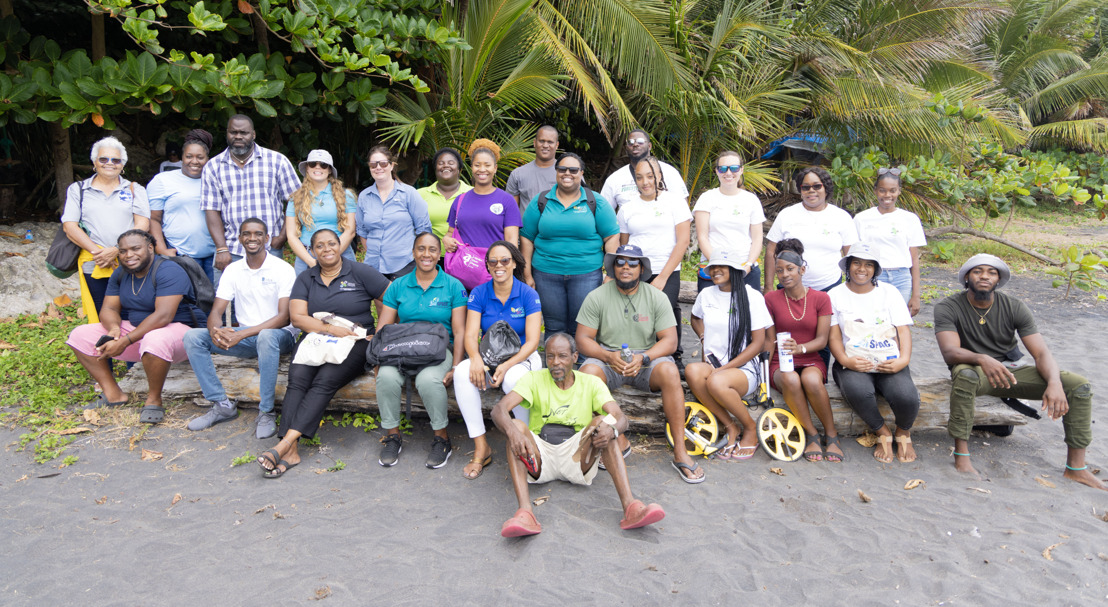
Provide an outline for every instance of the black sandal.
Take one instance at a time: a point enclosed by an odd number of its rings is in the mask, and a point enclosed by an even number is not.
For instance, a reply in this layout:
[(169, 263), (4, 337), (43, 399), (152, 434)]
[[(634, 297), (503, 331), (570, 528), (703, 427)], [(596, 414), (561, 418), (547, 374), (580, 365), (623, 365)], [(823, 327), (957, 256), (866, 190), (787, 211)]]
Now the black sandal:
[(833, 445), (838, 446), (841, 452), (842, 448), (838, 436), (831, 437), (824, 435), (824, 446), (825, 450), (824, 454), (824, 458), (831, 463), (840, 463), (845, 461), (845, 452), (842, 454), (834, 453), (826, 450), (826, 447)]
[(812, 452), (807, 451), (806, 449), (814, 444), (819, 448), (821, 445), (820, 434), (813, 434), (811, 435), (806, 435), (806, 441), (805, 450), (802, 454), (805, 459), (810, 462), (819, 462), (823, 460), (823, 452), (821, 447), (820, 451)]

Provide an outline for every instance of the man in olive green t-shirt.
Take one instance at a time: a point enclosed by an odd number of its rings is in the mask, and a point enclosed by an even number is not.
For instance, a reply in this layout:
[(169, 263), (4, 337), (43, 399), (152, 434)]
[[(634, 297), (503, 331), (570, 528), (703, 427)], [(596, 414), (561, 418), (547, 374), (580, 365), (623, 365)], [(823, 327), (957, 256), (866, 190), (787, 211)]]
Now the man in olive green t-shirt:
[[(591, 485), (601, 458), (605, 462), (624, 509), (624, 517), (620, 524), (622, 529), (634, 529), (658, 522), (664, 517), (664, 512), (658, 504), (646, 505), (632, 495), (626, 469), (615, 439), (628, 428), (628, 422), (602, 382), (594, 377), (572, 370), (578, 354), (575, 340), (566, 333), (556, 333), (545, 341), (546, 369), (536, 370), (524, 375), (492, 411), (492, 419), (508, 439), (508, 464), (519, 507), (516, 512), (502, 527), (501, 536), (518, 537), (540, 533), (542, 528), (533, 515), (528, 486), (561, 479), (576, 484)], [(509, 411), (520, 405), (530, 410), (529, 422), (510, 418)]]
[[(965, 286), (965, 291), (948, 297), (936, 305), (934, 313), (936, 338), (945, 362), (951, 367), (952, 386), (948, 432), (955, 441), (955, 466), (958, 471), (978, 476), (970, 461), (968, 441), (973, 424), (975, 396), (984, 394), (1023, 399), (1042, 399), (1044, 409), (1053, 421), (1062, 418), (1068, 452), (1065, 477), (1097, 489), (1107, 489), (1086, 467), (1085, 451), (1092, 439), (1091, 427), (1092, 389), (1088, 380), (1076, 374), (1060, 371), (1028, 308), (1024, 303), (996, 290), (1010, 279), (1010, 270), (1004, 261), (994, 255), (978, 254), (966, 261), (959, 271), (959, 282)], [(1019, 365), (1022, 354), (1018, 348), (1017, 335), (1034, 359), (1034, 365)]]

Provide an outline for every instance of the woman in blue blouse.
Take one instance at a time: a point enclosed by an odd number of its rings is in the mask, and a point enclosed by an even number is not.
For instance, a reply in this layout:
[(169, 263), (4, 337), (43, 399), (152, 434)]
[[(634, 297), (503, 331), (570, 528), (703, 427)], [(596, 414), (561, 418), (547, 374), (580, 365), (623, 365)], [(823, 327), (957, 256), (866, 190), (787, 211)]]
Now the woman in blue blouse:
[(213, 137), (207, 130), (195, 129), (186, 134), (183, 145), (180, 170), (171, 170), (159, 173), (148, 183), (147, 190), (150, 206), (150, 233), (156, 238), (156, 253), (169, 256), (182, 256), (194, 259), (214, 283), (214, 269), (213, 264), (216, 247), (209, 232), (204, 212), (200, 209), (201, 179), (202, 170), (208, 160)]
[(374, 184), (361, 192), (358, 197), (356, 231), (365, 252), (364, 262), (379, 271), (390, 281), (411, 272), (416, 265), (411, 253), (416, 234), (433, 231), (426, 203), (415, 188), (399, 181), (395, 177), (396, 157), (387, 146), (377, 145), (370, 149), (368, 164)]
[(325, 150), (311, 150), (307, 159), (299, 164), (299, 170), (305, 177), (302, 187), (293, 194), (287, 206), (285, 226), (288, 244), (297, 257), (294, 267), (298, 275), (305, 270), (316, 265), (315, 256), (310, 252), (312, 234), (321, 229), (329, 229), (339, 234), (341, 256), (355, 262), (354, 252), (351, 244), (355, 236), (357, 203), (353, 193), (345, 189), (334, 166), (331, 154)]

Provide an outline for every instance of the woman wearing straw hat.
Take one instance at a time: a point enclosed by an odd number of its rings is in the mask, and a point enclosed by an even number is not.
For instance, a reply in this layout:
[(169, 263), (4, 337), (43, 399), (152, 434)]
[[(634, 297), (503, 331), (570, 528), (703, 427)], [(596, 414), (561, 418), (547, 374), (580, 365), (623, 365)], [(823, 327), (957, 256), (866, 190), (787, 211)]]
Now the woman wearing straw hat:
[(316, 260), (310, 250), (312, 234), (321, 229), (329, 229), (339, 234), (341, 256), (354, 262), (355, 258), (351, 244), (355, 236), (357, 203), (353, 193), (345, 190), (334, 166), (331, 154), (325, 150), (312, 150), (305, 161), (299, 162), (299, 169), (304, 178), (303, 185), (292, 195), (286, 210), (286, 232), (289, 245), (297, 257), (294, 267), (298, 276), (304, 270), (316, 266)]

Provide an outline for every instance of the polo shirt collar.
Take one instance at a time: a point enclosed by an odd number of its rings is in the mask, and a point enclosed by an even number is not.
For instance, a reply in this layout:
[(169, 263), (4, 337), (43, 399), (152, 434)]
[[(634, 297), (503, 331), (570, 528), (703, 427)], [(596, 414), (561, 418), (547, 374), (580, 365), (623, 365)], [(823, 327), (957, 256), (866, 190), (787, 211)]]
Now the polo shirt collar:
[[(341, 261), (341, 266), (340, 271), (336, 278), (349, 275), (353, 272), (353, 263), (361, 263), (359, 262), (352, 262), (348, 259), (344, 257), (340, 257)], [(323, 286), (327, 286), (322, 282), (321, 273), (321, 266), (318, 264), (313, 267), (308, 269), (313, 279)], [(335, 284), (333, 280), (331, 284)]]
[[(119, 183), (113, 191), (113, 193), (121, 191), (128, 187), (132, 182), (121, 175), (118, 177)], [(95, 177), (95, 175), (80, 182), (82, 190), (88, 190), (93, 189), (92, 182)]]
[[(566, 210), (574, 207), (584, 202), (587, 203), (587, 198), (584, 186), (581, 186), (579, 190), (579, 198), (571, 205)], [(557, 185), (555, 185), (547, 192), (546, 197), (549, 201), (558, 203), (561, 207), (561, 202), (557, 197)]]
[[(436, 275), (431, 284), (427, 288), (427, 290), (434, 288), (440, 288), (444, 286), (445, 282), (445, 272), (440, 268), (438, 268)], [(411, 272), (403, 277), (407, 279), (405, 287), (423, 289), (419, 284), (415, 274), (417, 270), (413, 269)]]

